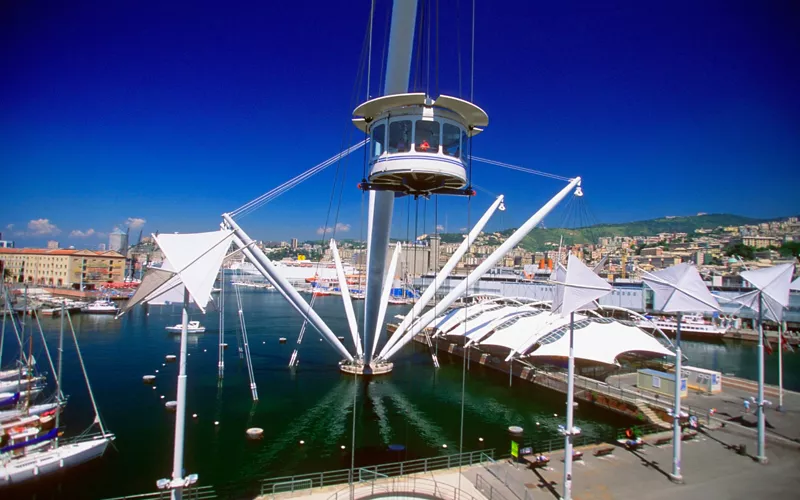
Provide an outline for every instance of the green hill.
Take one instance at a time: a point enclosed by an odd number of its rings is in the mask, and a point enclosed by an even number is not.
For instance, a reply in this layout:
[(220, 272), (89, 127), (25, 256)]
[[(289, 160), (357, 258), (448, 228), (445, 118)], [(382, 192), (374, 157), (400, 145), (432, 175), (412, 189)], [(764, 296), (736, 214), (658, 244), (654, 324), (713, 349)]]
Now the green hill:
[[(580, 228), (569, 229), (565, 228), (535, 229), (522, 241), (521, 246), (530, 251), (538, 251), (551, 248), (553, 244), (558, 245), (559, 239), (563, 236), (565, 244), (569, 245), (577, 243), (596, 243), (598, 238), (614, 236), (647, 236), (665, 232), (684, 232), (691, 235), (697, 229), (714, 229), (721, 226), (736, 226), (761, 223), (765, 220), (729, 214), (707, 214), (705, 215), (678, 217), (669, 217), (624, 223), (601, 224)], [(441, 235), (443, 242), (459, 242), (463, 240), (463, 235), (450, 233)], [(501, 242), (504, 238), (512, 233), (515, 229), (507, 229), (500, 232), (503, 238), (490, 238), (489, 243)]]

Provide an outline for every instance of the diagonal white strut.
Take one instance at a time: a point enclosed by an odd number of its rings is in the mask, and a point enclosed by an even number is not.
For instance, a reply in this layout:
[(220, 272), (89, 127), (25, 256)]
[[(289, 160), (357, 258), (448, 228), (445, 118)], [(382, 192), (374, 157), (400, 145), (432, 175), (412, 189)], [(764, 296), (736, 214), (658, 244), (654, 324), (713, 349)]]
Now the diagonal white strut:
[(358, 357), (363, 357), (363, 351), (359, 334), (358, 333), (358, 328), (352, 301), (349, 293), (349, 289), (344, 271), (335, 241), (331, 238), (330, 243), (330, 248), (335, 264), (346, 315), (351, 333), (357, 352)]
[(373, 348), (373, 352), (376, 350), (381, 331), (383, 330), (383, 324), (388, 304), (388, 300), (393, 284), (395, 272), (401, 249), (400, 243), (398, 242), (393, 253), (388, 272), (384, 280), (384, 285), (380, 301), (380, 306), (376, 326), (374, 333)]
[(436, 276), (433, 282), (425, 291), (415, 304), (411, 311), (408, 312), (398, 328), (383, 348), (378, 357), (383, 358), (388, 351), (396, 344), (413, 320), (419, 317), (419, 314), (435, 295), (438, 290), (450, 275), (462, 257), (469, 249), (474, 242), (498, 207), (501, 207), (504, 197), (500, 194), (486, 212), (479, 220), (474, 227), (453, 254), (445, 265)]
[(573, 180), (529, 219), (516, 231), (494, 252), (437, 304), (437, 308), (432, 309), (423, 315), (385, 355), (383, 359), (387, 360), (412, 339), (418, 333), (430, 324), (436, 316), (437, 311), (443, 311), (465, 293), (469, 284), (476, 284), (480, 278), (511, 250), (532, 230), (540, 223), (542, 219), (576, 187), (580, 186), (581, 178), (577, 177)]
[(254, 245), (252, 240), (236, 223), (229, 214), (223, 214), (224, 223), (234, 232), (234, 241), (242, 250), (244, 254), (257, 270), (275, 286), (298, 312), (308, 321), (337, 352), (349, 361), (353, 362), (353, 357), (326, 324), (299, 294), (295, 288), (275, 269), (274, 265), (258, 247)]

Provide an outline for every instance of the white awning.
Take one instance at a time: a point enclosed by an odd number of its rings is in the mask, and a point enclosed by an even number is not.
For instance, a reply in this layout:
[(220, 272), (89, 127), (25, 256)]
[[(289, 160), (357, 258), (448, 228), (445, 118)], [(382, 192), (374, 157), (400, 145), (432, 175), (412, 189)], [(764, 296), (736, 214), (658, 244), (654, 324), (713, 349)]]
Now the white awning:
[[(622, 354), (630, 352), (644, 353), (660, 356), (671, 356), (675, 355), (654, 338), (636, 327), (626, 325), (610, 319), (588, 319), (584, 321), (576, 321), (574, 332), (574, 358), (587, 361), (612, 365), (616, 363), (616, 358)], [(555, 357), (567, 358), (569, 354), (569, 337), (568, 332), (569, 324), (550, 335), (540, 337), (541, 345), (526, 356), (530, 358)]]
[(454, 327), (448, 330), (443, 330), (443, 334), (449, 336), (465, 336), (472, 339), (474, 335), (483, 330), (488, 326), (492, 324), (494, 320), (504, 317), (512, 313), (519, 311), (520, 306), (511, 306), (499, 304), (494, 304), (495, 307), (487, 309), (480, 314), (465, 321), (463, 319), (463, 312), (461, 317), (462, 321), (454, 325)]
[[(505, 321), (495, 326), (495, 332), (487, 338), (480, 342), (480, 345), (490, 345), (508, 348), (513, 353), (519, 353), (523, 354), (541, 337), (564, 325), (569, 323), (569, 317), (563, 317), (559, 314), (555, 314), (549, 311), (527, 308), (528, 310), (520, 314), (511, 316)], [(584, 320), (584, 316), (575, 314), (575, 321)]]
[(203, 233), (175, 234), (162, 234), (156, 237), (157, 243), (172, 267), (177, 271), (181, 281), (189, 291), (193, 301), (204, 311), (211, 297), (211, 290), (223, 260), (231, 244), (233, 232), (228, 229)]

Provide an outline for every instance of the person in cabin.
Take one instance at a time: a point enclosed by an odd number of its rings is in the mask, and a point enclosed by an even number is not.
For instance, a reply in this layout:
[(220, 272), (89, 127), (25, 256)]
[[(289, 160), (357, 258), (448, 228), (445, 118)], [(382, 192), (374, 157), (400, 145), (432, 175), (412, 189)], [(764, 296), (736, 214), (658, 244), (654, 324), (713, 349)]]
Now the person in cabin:
[(426, 152), (430, 150), (430, 145), (427, 139), (423, 139), (423, 140), (418, 149), (421, 151), (422, 151)]

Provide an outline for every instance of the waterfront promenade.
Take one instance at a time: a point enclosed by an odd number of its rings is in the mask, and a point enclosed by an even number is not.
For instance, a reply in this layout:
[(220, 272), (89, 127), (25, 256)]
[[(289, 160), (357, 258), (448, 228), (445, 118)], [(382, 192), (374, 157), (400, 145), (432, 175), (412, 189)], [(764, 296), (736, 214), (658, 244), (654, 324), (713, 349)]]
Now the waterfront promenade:
[[(687, 499), (726, 499), (781, 498), (800, 488), (800, 446), (769, 440), (767, 450), (770, 461), (767, 465), (758, 464), (752, 456), (756, 445), (754, 433), (729, 426), (721, 429), (703, 431), (684, 443), (682, 469), (685, 484), (674, 484), (669, 480), (673, 448), (670, 443), (658, 444), (660, 439), (669, 437), (669, 432), (646, 436), (644, 447), (631, 451), (614, 442), (578, 448), (584, 457), (576, 461), (573, 470), (573, 497), (577, 500), (617, 500), (682, 498)], [(455, 498), (455, 489), (460, 486), (464, 499), (514, 500), (559, 499), (563, 490), (563, 450), (551, 453), (548, 466), (534, 469), (523, 463), (515, 464), (505, 460), (457, 469), (447, 469), (396, 478), (379, 478), (374, 481), (363, 481), (356, 486), (356, 498), (364, 498), (376, 493), (404, 498), (403, 490), (445, 498)], [(301, 498), (313, 500), (325, 500), (350, 497), (347, 484), (280, 494), (275, 498)], [(595, 450), (613, 448), (613, 452), (604, 456), (595, 456)], [(274, 496), (264, 495), (258, 499), (266, 500)], [(740, 452), (740, 445), (745, 445), (745, 452)]]

